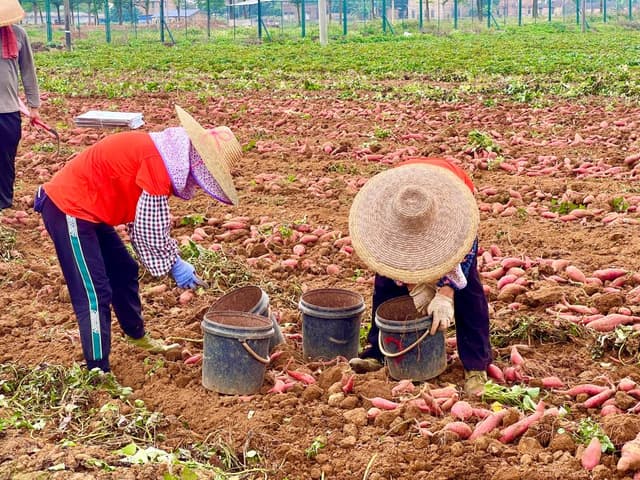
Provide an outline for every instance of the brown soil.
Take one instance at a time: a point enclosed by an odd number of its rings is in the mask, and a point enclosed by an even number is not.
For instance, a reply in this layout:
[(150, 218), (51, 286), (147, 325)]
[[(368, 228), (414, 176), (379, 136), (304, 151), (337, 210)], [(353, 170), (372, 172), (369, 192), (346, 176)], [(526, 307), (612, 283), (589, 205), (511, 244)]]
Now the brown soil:
[[(636, 243), (638, 215), (635, 207), (606, 223), (613, 198), (624, 197), (633, 207), (640, 189), (632, 166), (624, 165), (624, 158), (640, 150), (637, 120), (640, 108), (608, 100), (560, 101), (547, 108), (505, 103), (490, 108), (478, 103), (399, 102), (340, 100), (320, 91), (303, 99), (254, 92), (202, 102), (189, 94), (143, 96), (121, 102), (105, 99), (48, 97), (41, 112), (45, 120), (60, 127), (63, 148), (59, 157), (41, 147), (49, 141), (42, 133), (26, 128), (17, 160), (16, 208), (3, 212), (4, 221), (17, 230), (16, 259), (0, 263), (0, 361), (34, 365), (44, 362), (69, 364), (82, 360), (75, 320), (54, 251), (31, 204), (35, 188), (77, 152), (110, 132), (73, 128), (73, 116), (93, 108), (143, 111), (149, 132), (177, 124), (170, 107), (175, 101), (209, 123), (229, 125), (249, 151), (234, 172), (241, 202), (231, 209), (200, 195), (190, 203), (171, 199), (175, 238), (190, 238), (195, 227), (179, 224), (184, 215), (205, 215), (203, 247), (219, 243), (227, 254), (245, 266), (270, 294), (271, 305), (287, 334), (301, 333), (300, 316), (295, 306), (302, 290), (331, 287), (362, 293), (370, 309), (371, 273), (334, 238), (312, 243), (293, 269), (278, 262), (292, 257), (292, 242), (248, 242), (250, 229), (219, 239), (224, 219), (240, 216), (250, 226), (307, 224), (311, 231), (321, 227), (338, 239), (348, 235), (347, 219), (351, 199), (365, 180), (391, 163), (412, 155), (442, 155), (460, 162), (473, 176), (482, 210), (480, 241), (485, 250), (497, 245), (505, 257), (567, 259), (590, 277), (593, 271), (615, 265), (634, 273), (640, 266)], [(383, 371), (356, 376), (354, 391), (336, 404), (328, 405), (329, 389), (349, 368), (304, 363), (296, 335), (290, 337), (280, 357), (269, 367), (262, 390), (250, 399), (220, 395), (202, 388), (200, 366), (185, 365), (181, 359), (167, 360), (163, 367), (151, 372), (145, 354), (126, 344), (114, 319), (111, 361), (114, 375), (151, 409), (162, 412), (168, 420), (158, 447), (168, 450), (218, 437), (240, 454), (251, 449), (258, 451), (269, 476), (255, 474), (255, 478), (298, 479), (367, 479), (605, 479), (631, 478), (615, 472), (616, 454), (606, 454), (593, 474), (582, 469), (573, 446), (548, 447), (557, 430), (543, 423), (517, 443), (504, 445), (490, 436), (473, 443), (449, 435), (421, 436), (415, 421), (427, 420), (435, 433), (449, 420), (406, 408), (385, 412), (373, 422), (365, 417), (372, 397), (390, 398), (394, 381)], [(564, 299), (571, 304), (596, 305), (601, 311), (636, 306), (626, 296), (634, 283), (623, 285), (615, 299), (601, 287), (588, 288), (550, 281), (547, 266), (537, 263), (526, 272), (528, 281), (523, 290), (499, 296), (495, 280), (487, 280), (493, 327), (504, 334), (522, 317), (534, 322), (529, 335), (510, 342), (530, 345), (522, 350), (529, 376), (559, 376), (566, 384), (615, 382), (626, 375), (640, 380), (637, 366), (624, 366), (630, 352), (607, 349), (594, 359), (595, 334), (570, 329), (549, 311)], [(88, 444), (65, 449), (54, 440), (55, 424), (41, 432), (6, 431), (0, 434), (0, 478), (161, 478), (166, 466), (125, 467), (118, 464), (111, 451)], [(155, 336), (200, 339), (202, 314), (222, 295), (211, 288), (184, 305), (177, 302), (181, 292), (169, 278), (155, 279), (146, 274), (140, 282), (148, 330)], [(603, 210), (573, 222), (540, 216), (538, 206), (552, 207), (552, 199), (579, 201), (593, 195), (589, 208)], [(519, 164), (523, 169), (517, 174), (490, 163), (491, 156), (468, 149), (468, 133), (475, 129), (488, 132), (499, 145), (506, 164)], [(275, 377), (287, 368), (311, 373), (319, 383), (308, 386), (298, 383), (285, 394), (268, 394)], [(606, 418), (607, 429), (617, 446), (640, 430), (629, 431), (627, 415)], [(449, 368), (431, 384), (463, 386), (463, 370), (453, 350)], [(83, 455), (104, 459), (119, 467), (114, 474), (83, 464)], [(585, 161), (608, 166), (585, 177), (574, 170)], [(313, 459), (304, 453), (318, 436), (327, 442)], [(570, 410), (572, 420), (589, 415), (599, 420), (598, 410), (583, 411), (577, 405)], [(570, 398), (554, 394), (544, 399), (550, 405), (572, 405)], [(503, 367), (510, 363), (507, 349), (496, 351), (495, 363)], [(182, 341), (193, 354), (201, 351), (202, 343)], [(149, 293), (149, 287), (163, 283), (169, 288), (162, 293)], [(67, 470), (54, 473), (46, 469), (64, 461)], [(538, 176), (539, 166), (553, 166)], [(611, 166), (621, 169), (598, 174)], [(18, 220), (20, 209), (29, 215)]]

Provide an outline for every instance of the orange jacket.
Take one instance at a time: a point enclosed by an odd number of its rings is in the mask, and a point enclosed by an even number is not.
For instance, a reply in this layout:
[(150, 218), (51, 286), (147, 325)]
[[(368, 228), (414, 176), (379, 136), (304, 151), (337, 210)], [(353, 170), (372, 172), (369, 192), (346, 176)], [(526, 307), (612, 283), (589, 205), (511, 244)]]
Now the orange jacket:
[(46, 193), (56, 206), (66, 214), (95, 223), (105, 223), (113, 226), (134, 221), (137, 202), (143, 190), (152, 195), (170, 196), (172, 192), (171, 181), (163, 161), (150, 136), (144, 132), (123, 132), (108, 136), (79, 154), (70, 161), (44, 185)]

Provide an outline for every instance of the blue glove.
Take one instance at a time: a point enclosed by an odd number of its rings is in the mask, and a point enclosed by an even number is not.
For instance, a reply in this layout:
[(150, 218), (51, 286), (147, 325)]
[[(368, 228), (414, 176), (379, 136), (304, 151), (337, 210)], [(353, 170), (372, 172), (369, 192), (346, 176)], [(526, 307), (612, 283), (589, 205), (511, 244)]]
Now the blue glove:
[(203, 283), (195, 273), (195, 268), (189, 263), (178, 257), (175, 263), (171, 269), (171, 273), (177, 284), (180, 288), (195, 288)]

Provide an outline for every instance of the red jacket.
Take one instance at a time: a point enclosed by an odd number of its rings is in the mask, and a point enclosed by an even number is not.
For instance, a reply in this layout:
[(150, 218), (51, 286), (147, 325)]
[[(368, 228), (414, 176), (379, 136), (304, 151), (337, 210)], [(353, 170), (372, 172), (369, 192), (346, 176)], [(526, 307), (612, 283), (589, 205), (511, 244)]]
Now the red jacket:
[(105, 223), (112, 226), (132, 222), (135, 217), (137, 202), (143, 190), (152, 195), (170, 196), (172, 192), (171, 181), (161, 156), (147, 132), (122, 132), (107, 137), (80, 153), (70, 161), (44, 185), (46, 193), (56, 206), (66, 214), (95, 223)]
[(442, 158), (432, 157), (415, 157), (400, 163), (397, 166), (420, 163), (438, 166), (448, 169), (461, 179), (469, 188), (473, 194), (474, 193), (475, 187), (471, 180), (464, 170), (453, 163)]

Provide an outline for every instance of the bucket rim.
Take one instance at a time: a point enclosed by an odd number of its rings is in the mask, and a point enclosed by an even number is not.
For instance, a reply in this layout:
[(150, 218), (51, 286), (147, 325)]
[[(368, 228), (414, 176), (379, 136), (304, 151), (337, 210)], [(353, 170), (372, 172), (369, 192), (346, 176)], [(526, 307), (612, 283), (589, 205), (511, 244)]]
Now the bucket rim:
[[(400, 296), (394, 297), (383, 302), (379, 305), (374, 313), (374, 317), (379, 317), (388, 322), (393, 322), (404, 323), (411, 320), (419, 320), (426, 317), (430, 317), (431, 316), (419, 312), (415, 307), (412, 297), (409, 295), (402, 295)], [(406, 312), (406, 318), (399, 320), (388, 318), (386, 318), (379, 313), (393, 304), (399, 304), (408, 307)]]
[[(408, 295), (401, 296), (392, 298), (380, 304), (374, 314), (374, 321), (377, 326), (386, 331), (396, 333), (408, 333), (431, 328), (432, 319), (431, 315), (422, 314), (415, 309), (412, 298)], [(411, 313), (406, 318), (400, 319), (391, 319), (383, 317), (380, 313), (381, 309), (395, 303), (402, 304), (406, 304), (410, 306)]]
[[(363, 296), (357, 292), (345, 289), (337, 288), (320, 288), (306, 291), (301, 296), (299, 302), (299, 308), (303, 307), (307, 309), (314, 309), (314, 307), (321, 307), (323, 312), (329, 312), (333, 313), (338, 312), (347, 312), (352, 315), (362, 312), (365, 308)], [(312, 294), (336, 294), (354, 298), (355, 302), (353, 306), (343, 307), (326, 307), (311, 303), (304, 298)]]
[(226, 293), (220, 297), (210, 306), (205, 315), (205, 316), (210, 313), (217, 313), (227, 311), (245, 311), (243, 310), (234, 310), (226, 308), (218, 309), (215, 307), (222, 305), (238, 296), (242, 296), (247, 294), (247, 292), (258, 294), (256, 302), (252, 309), (247, 311), (247, 313), (255, 313), (256, 309), (258, 309), (262, 303), (269, 300), (266, 292), (256, 285), (248, 285), (236, 288)]
[[(271, 319), (260, 315), (246, 312), (236, 311), (219, 311), (212, 314), (207, 313), (201, 323), (201, 327), (204, 332), (231, 338), (256, 339), (268, 338), (274, 334), (273, 324)], [(214, 316), (225, 318), (236, 317), (248, 319), (254, 322), (254, 325), (238, 326), (217, 322), (209, 317)]]

